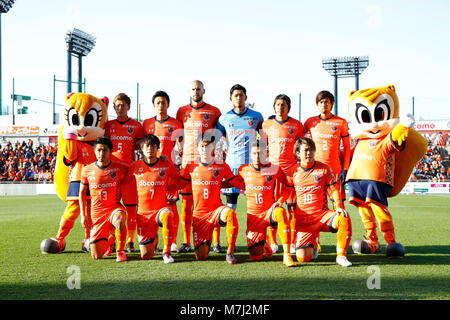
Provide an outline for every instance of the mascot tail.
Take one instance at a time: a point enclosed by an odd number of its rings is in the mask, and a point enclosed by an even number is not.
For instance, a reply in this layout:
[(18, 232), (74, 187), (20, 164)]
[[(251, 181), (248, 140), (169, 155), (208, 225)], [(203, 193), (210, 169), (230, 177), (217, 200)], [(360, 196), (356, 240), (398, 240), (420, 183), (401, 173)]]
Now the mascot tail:
[(54, 181), (56, 192), (58, 196), (61, 200), (66, 201), (66, 197), (69, 186), (68, 182), (69, 180), (69, 167), (64, 163), (64, 159), (63, 150), (65, 141), (63, 137), (62, 132), (63, 126), (61, 126), (58, 132), (58, 147), (56, 165), (54, 176)]
[(410, 128), (406, 142), (405, 149), (397, 154), (395, 160), (394, 185), (390, 192), (389, 191), (388, 197), (393, 197), (400, 193), (403, 188), (407, 182), (417, 162), (420, 161), (427, 150), (427, 142), (425, 138), (413, 128)]

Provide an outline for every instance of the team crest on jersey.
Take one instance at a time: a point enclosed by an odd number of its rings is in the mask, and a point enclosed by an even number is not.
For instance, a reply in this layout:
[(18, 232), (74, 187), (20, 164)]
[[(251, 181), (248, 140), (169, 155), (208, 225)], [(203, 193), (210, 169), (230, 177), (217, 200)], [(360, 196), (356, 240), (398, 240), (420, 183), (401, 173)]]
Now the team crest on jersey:
[(205, 113), (203, 113), (203, 116), (202, 114), (204, 121), (208, 121), (210, 118), (209, 114)]
[(322, 177), (322, 176), (317, 174), (312, 177), (314, 177), (314, 181), (317, 183), (319, 183), (321, 181)]
[(270, 175), (269, 175), (265, 177), (267, 183), (271, 183), (273, 181), (273, 177)]
[(110, 178), (114, 180), (115, 179), (117, 175), (116, 172), (112, 171), (114, 172), (110, 172)]
[(369, 140), (368, 146), (371, 150), (372, 149), (376, 147), (376, 142), (375, 140), (371, 140), (370, 142)]
[(128, 127), (127, 131), (129, 135), (130, 133), (130, 135), (133, 134), (133, 130), (134, 131), (132, 127)]
[(288, 131), (289, 136), (290, 135), (293, 135), (294, 133), (294, 129), (290, 128)]
[(213, 176), (214, 178), (218, 178), (219, 176), (219, 171), (217, 170), (213, 170)]
[(168, 127), (167, 130), (169, 134), (173, 133), (174, 130), (173, 127)]
[(338, 130), (337, 126), (333, 125), (331, 127), (332, 132), (337, 132), (337, 128)]
[(248, 124), (251, 128), (254, 124), (254, 121), (253, 120), (249, 120), (248, 123)]
[(160, 178), (164, 178), (165, 176), (165, 171), (163, 170), (159, 170), (159, 173), (158, 174)]

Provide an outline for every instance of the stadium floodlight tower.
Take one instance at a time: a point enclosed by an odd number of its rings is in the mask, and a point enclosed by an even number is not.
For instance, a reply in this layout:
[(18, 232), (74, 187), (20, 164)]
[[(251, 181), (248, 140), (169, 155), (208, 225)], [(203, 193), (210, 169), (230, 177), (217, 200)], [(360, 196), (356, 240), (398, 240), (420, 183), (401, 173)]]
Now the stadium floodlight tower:
[(355, 77), (355, 89), (359, 91), (359, 75), (368, 67), (369, 63), (369, 58), (366, 56), (352, 57), (348, 57), (328, 58), (322, 59), (322, 66), (328, 73), (334, 77), (334, 84), (335, 106), (335, 114), (338, 115), (338, 78), (349, 77)]
[(1, 45), (1, 14), (6, 13), (10, 10), (15, 1), (16, 0), (0, 0), (0, 115), (2, 115), (2, 67), (1, 50), (2, 52)]
[(88, 55), (95, 45), (96, 39), (89, 34), (78, 29), (74, 28), (73, 30), (69, 30), (66, 35), (66, 40), (68, 57), (67, 92), (68, 93), (72, 92), (72, 56), (74, 55), (78, 57), (78, 92), (82, 92), (82, 57)]

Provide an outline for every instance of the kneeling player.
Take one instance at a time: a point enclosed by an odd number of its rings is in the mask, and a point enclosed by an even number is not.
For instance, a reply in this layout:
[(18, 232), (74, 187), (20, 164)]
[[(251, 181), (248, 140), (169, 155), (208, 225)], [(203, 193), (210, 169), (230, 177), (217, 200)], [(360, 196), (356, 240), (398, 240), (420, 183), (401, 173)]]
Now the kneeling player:
[(283, 188), (283, 191), (277, 200), (274, 197), (276, 186), (279, 185), (286, 186), (286, 177), (278, 166), (274, 166), (267, 162), (268, 154), (268, 150), (266, 145), (263, 141), (255, 140), (252, 144), (250, 152), (251, 163), (243, 165), (239, 168), (237, 179), (246, 183), (242, 188), (246, 189), (247, 203), (247, 243), (250, 256), (253, 261), (260, 261), (263, 257), (263, 252), (267, 257), (271, 257), (273, 253), (269, 242), (266, 238), (266, 231), (269, 226), (275, 227), (278, 226), (278, 233), (281, 239), (284, 251), (283, 260), (283, 264), (289, 267), (297, 266), (290, 255), (290, 227), (286, 212), (282, 206), (290, 194), (290, 188)]
[(129, 169), (126, 186), (130, 188), (137, 188), (137, 198), (138, 207), (137, 218), (138, 234), (141, 256), (143, 260), (152, 259), (155, 253), (155, 242), (158, 230), (158, 227), (162, 227), (163, 244), (164, 244), (162, 257), (165, 263), (173, 263), (174, 259), (171, 255), (170, 247), (172, 243), (174, 214), (172, 210), (168, 208), (166, 196), (166, 191), (169, 179), (178, 180), (181, 178), (173, 164), (166, 158), (157, 157), (160, 146), (160, 141), (158, 137), (152, 134), (147, 134), (141, 140), (141, 149), (145, 158), (132, 163)]
[(215, 137), (209, 135), (207, 131), (200, 138), (197, 146), (200, 154), (200, 164), (188, 164), (186, 167), (182, 168), (180, 173), (184, 180), (192, 183), (193, 198), (194, 202), (193, 221), (192, 225), (196, 260), (207, 260), (213, 232), (215, 227), (222, 227), (226, 226), (226, 230), (228, 247), (226, 257), (226, 261), (230, 264), (234, 264), (238, 262), (234, 254), (234, 249), (239, 228), (236, 213), (232, 208), (223, 205), (220, 198), (221, 184), (223, 178), (233, 186), (237, 187), (238, 183), (229, 166), (225, 163), (216, 163), (214, 155), (215, 141)]
[[(87, 227), (92, 226), (90, 238), (90, 248), (92, 259), (101, 259), (110, 248), (108, 238), (112, 229), (115, 229), (115, 234), (117, 241), (117, 253), (116, 262), (127, 261), (124, 249), (127, 235), (126, 219), (127, 221), (126, 210), (120, 203), (120, 196), (123, 179), (127, 173), (127, 165), (109, 160), (112, 153), (113, 145), (111, 141), (108, 137), (100, 137), (94, 143), (94, 150), (97, 161), (83, 168), (81, 178), (81, 184), (79, 198), (81, 218), (82, 226)], [(87, 203), (87, 191), (88, 187), (91, 195), (91, 207), (90, 214), (86, 207)]]
[[(350, 216), (344, 208), (340, 193), (336, 185), (332, 172), (328, 166), (314, 159), (315, 153), (315, 145), (312, 139), (308, 138), (301, 138), (295, 144), (294, 149), (294, 153), (300, 160), (300, 164), (298, 164), (292, 172), (292, 176), (288, 176), (288, 182), (294, 185), (297, 200), (296, 209), (296, 254), (298, 262), (307, 262), (317, 256), (317, 242), (320, 232), (330, 232), (337, 233), (337, 255), (336, 262), (340, 265), (346, 267), (352, 265), (345, 256), (351, 239), (352, 231)], [(334, 200), (336, 211), (328, 210), (327, 193)]]

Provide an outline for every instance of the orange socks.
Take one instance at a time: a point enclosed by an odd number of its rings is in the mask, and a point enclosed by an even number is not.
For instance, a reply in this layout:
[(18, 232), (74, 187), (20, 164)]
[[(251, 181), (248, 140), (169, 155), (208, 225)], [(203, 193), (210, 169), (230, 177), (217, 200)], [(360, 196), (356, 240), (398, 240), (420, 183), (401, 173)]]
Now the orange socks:
[[(288, 249), (291, 243), (291, 232), (288, 219), (286, 213), (286, 211), (282, 208), (276, 208), (273, 212), (272, 214), (273, 218), (278, 224), (278, 233), (279, 235), (284, 249), (284, 245), (288, 245)], [(289, 248), (288, 251), (284, 251), (289, 253)]]
[(213, 231), (213, 245), (216, 245), (220, 243), (220, 227), (215, 227)]
[(177, 239), (179, 224), (179, 216), (178, 212), (177, 205), (176, 201), (171, 201), (170, 200), (168, 208), (172, 210), (173, 214), (172, 233), (172, 243), (177, 244)]
[(163, 249), (163, 253), (166, 252), (170, 252), (170, 246), (172, 243), (172, 238), (173, 218), (173, 214), (171, 211), (167, 210), (162, 212), (161, 212), (159, 216), (159, 220), (161, 221), (162, 225)]
[(193, 199), (192, 195), (183, 195), (182, 198), (182, 205), (181, 220), (184, 240), (184, 244), (185, 243), (189, 245), (191, 244), (191, 229), (192, 225), (193, 205)]
[(127, 213), (127, 220), (128, 236), (127, 241), (128, 243), (133, 242), (134, 244), (134, 240), (136, 232), (137, 220), (136, 222), (137, 207), (135, 206), (128, 206), (126, 207)]
[(339, 214), (336, 218), (333, 224), (333, 228), (337, 229), (337, 254), (338, 256), (342, 255), (345, 256), (347, 252), (351, 240), (352, 232), (352, 226), (350, 217), (345, 217)]
[(119, 230), (120, 229), (115, 229), (115, 235), (117, 243), (116, 252), (120, 251), (124, 251), (126, 242), (127, 234), (127, 230), (126, 225), (123, 229)]
[(227, 240), (228, 248), (227, 253), (234, 253), (235, 243), (236, 243), (239, 227), (237, 217), (235, 211), (230, 208), (225, 213), (225, 219), (222, 220), (227, 222), (226, 228)]
[(267, 229), (269, 239), (271, 244), (274, 244), (278, 245), (277, 238), (277, 228), (274, 228), (270, 226)]

